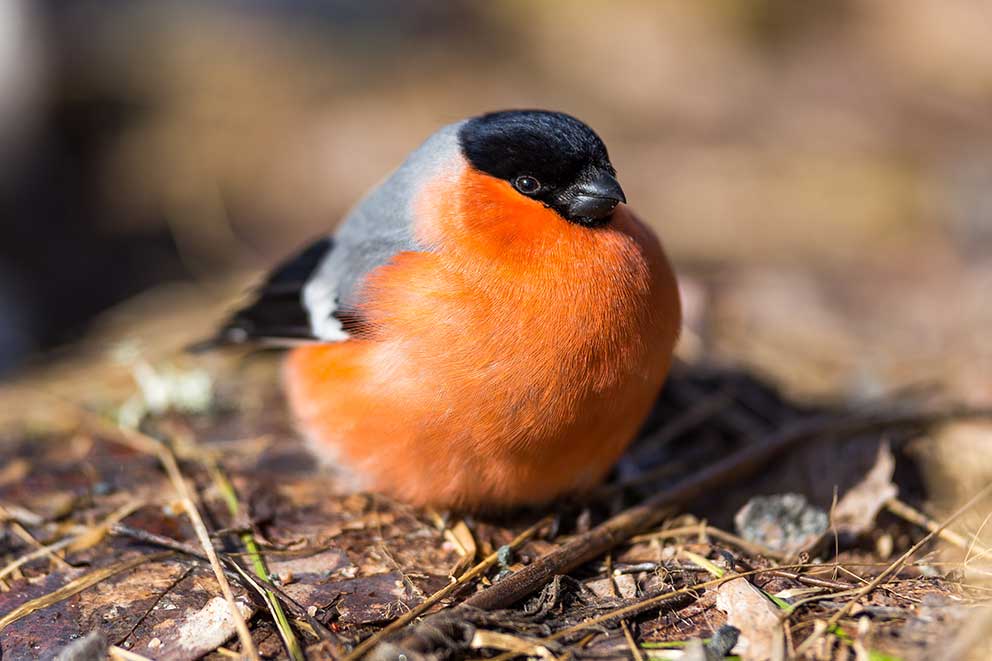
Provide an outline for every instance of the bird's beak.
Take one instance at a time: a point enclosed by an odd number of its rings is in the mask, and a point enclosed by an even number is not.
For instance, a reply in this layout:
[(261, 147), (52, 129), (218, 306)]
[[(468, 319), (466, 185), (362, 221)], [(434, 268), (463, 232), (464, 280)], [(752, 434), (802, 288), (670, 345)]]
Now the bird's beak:
[(626, 203), (626, 199), (623, 191), (615, 176), (604, 170), (596, 170), (593, 176), (576, 184), (570, 191), (572, 195), (568, 202), (567, 206), (569, 217), (574, 219), (596, 221), (607, 217), (620, 202)]

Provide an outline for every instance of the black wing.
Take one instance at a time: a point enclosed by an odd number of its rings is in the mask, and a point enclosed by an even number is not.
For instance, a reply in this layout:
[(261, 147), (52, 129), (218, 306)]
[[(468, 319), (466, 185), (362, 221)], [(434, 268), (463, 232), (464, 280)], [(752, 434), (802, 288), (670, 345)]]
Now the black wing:
[(222, 326), (214, 337), (191, 347), (194, 352), (228, 345), (262, 341), (272, 344), (288, 344), (317, 340), (313, 333), (308, 312), (302, 301), (303, 288), (322, 261), (333, 248), (334, 244), (332, 237), (325, 237), (315, 242), (293, 257), (279, 264), (253, 293), (254, 297), (251, 303), (235, 312)]

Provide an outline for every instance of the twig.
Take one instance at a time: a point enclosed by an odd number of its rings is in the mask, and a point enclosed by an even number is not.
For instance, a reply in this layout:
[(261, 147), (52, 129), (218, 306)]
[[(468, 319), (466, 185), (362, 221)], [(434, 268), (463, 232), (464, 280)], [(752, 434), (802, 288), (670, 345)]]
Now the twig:
[(21, 506), (11, 503), (0, 502), (0, 524), (12, 520), (26, 526), (38, 526), (45, 522), (45, 519), (39, 515)]
[(574, 649), (585, 649), (597, 636), (599, 632), (594, 632), (589, 634), (584, 637), (574, 646), (566, 650), (564, 654), (561, 656), (560, 661), (567, 661), (574, 657)]
[[(888, 580), (893, 574), (897, 573), (910, 558), (941, 531), (945, 529), (969, 510), (978, 502), (992, 493), (991, 483), (977, 493), (942, 523), (937, 529), (930, 532), (905, 552), (876, 577), (855, 592), (852, 599), (845, 603), (843, 607), (833, 614), (827, 622), (826, 631), (833, 629), (843, 617), (847, 615), (859, 599), (870, 593), (877, 587)], [(801, 655), (811, 648), (814, 643), (822, 636), (822, 632), (815, 631), (796, 650), (797, 654)]]
[(112, 644), (107, 650), (109, 658), (113, 661), (152, 661), (152, 660), (144, 656)]
[(0, 580), (12, 573), (22, 566), (32, 561), (46, 556), (67, 547), (73, 542), (75, 538), (69, 537), (47, 545), (26, 554), (10, 562), (0, 570)]
[(160, 441), (137, 430), (126, 428), (108, 421), (77, 403), (49, 393), (43, 393), (61, 405), (69, 408), (86, 421), (104, 432), (110, 437), (139, 452), (156, 457), (164, 468), (176, 491), (214, 572), (215, 577), (230, 611), (242, 648), (242, 652), (252, 661), (259, 661), (259, 655), (244, 618), (237, 606), (233, 593), (218, 559), (217, 554), (210, 540), (209, 533), (195, 504), (195, 497), (189, 488), (179, 468), (174, 455), (168, 447)]
[(942, 529), (938, 523), (926, 515), (898, 499), (894, 498), (885, 503), (885, 507), (893, 514), (930, 532), (936, 532), (937, 536), (947, 542), (965, 551), (977, 548), (981, 554), (987, 550), (978, 542), (976, 537), (969, 541), (955, 531), (948, 529)]
[(718, 528), (713, 527), (704, 522), (694, 525), (660, 530), (631, 537), (630, 542), (641, 542), (693, 535), (699, 535), (713, 538), (732, 545), (753, 555), (759, 555), (781, 561), (786, 559), (788, 555), (758, 544), (750, 542), (738, 536)]
[[(619, 622), (627, 644), (632, 656), (633, 661), (644, 661), (643, 655), (637, 645), (630, 627), (628, 620), (624, 619)], [(611, 593), (614, 598), (622, 597), (615, 578), (612, 553), (607, 553), (605, 563)]]
[(100, 523), (96, 526), (81, 530), (79, 534), (68, 537), (42, 547), (24, 555), (11, 562), (0, 570), (0, 579), (5, 577), (23, 565), (36, 559), (50, 555), (57, 551), (70, 547), (95, 534), (105, 534), (108, 529), (133, 512), (143, 503), (139, 501), (131, 501), (110, 514)]
[(244, 618), (238, 608), (232, 591), (210, 539), (209, 533), (196, 505), (194, 497), (183, 476), (173, 453), (165, 444), (139, 431), (112, 424), (81, 406), (77, 406), (78, 411), (95, 425), (121, 440), (128, 446), (139, 451), (156, 457), (164, 468), (193, 527), (195, 533), (208, 559), (223, 596), (228, 605), (243, 652), (251, 661), (259, 661), (259, 656)]
[[(701, 590), (719, 586), (731, 580), (768, 573), (772, 569), (758, 569), (735, 573), (728, 573), (722, 577), (656, 595), (589, 619), (561, 630), (545, 638), (542, 642), (553, 642), (577, 633), (600, 625), (607, 622), (634, 615), (661, 605), (677, 597), (684, 595), (694, 594)], [(801, 569), (809, 565), (791, 565), (784, 568)]]
[(460, 558), (451, 572), (452, 577), (457, 578), (473, 565), (478, 552), (478, 547), (471, 530), (464, 520), (460, 520), (453, 526), (444, 528), (444, 537), (455, 546)]
[[(712, 394), (705, 395), (673, 420), (645, 439), (639, 440), (638, 444), (657, 446), (664, 446), (679, 438), (726, 408), (732, 403), (733, 387), (725, 387)], [(670, 465), (665, 465), (619, 483), (605, 485), (594, 491), (593, 499), (602, 500), (625, 490), (650, 484), (669, 476)]]
[(64, 600), (119, 573), (132, 569), (142, 564), (159, 560), (171, 556), (172, 552), (162, 552), (155, 554), (137, 557), (95, 570), (72, 581), (52, 592), (26, 602), (4, 615), (0, 619), (0, 632), (11, 624), (36, 611)]
[[(357, 646), (343, 661), (355, 661), (360, 658), (386, 636), (404, 627), (439, 601), (482, 574), (499, 562), (500, 553), (495, 551), (463, 574), (457, 579), (439, 590), (385, 627), (381, 629)], [(508, 546), (515, 550), (521, 546), (543, 528), (551, 522), (551, 517), (545, 517), (525, 530), (512, 540)]]
[[(231, 557), (223, 555), (219, 558), (228, 568), (228, 573), (242, 581), (248, 587), (264, 598), (265, 589), (273, 592), (294, 617), (309, 624), (322, 639), (333, 644), (335, 648), (340, 647), (331, 632), (302, 606), (280, 588), (269, 581), (252, 575)], [(112, 532), (117, 535), (130, 538), (140, 542), (172, 550), (204, 562), (210, 561), (199, 547), (147, 531), (119, 524), (113, 528)]]
[(842, 591), (854, 588), (852, 584), (817, 577), (797, 572), (774, 569), (768, 573), (773, 576), (788, 579), (810, 586)]
[[(637, 645), (627, 619), (621, 619), (619, 623), (625, 639), (632, 656), (632, 661), (643, 661), (643, 655)], [(605, 568), (609, 583), (611, 595), (615, 598), (622, 597), (616, 581), (614, 572), (613, 553), (606, 553)]]
[[(980, 537), (982, 533), (992, 517), (992, 511), (990, 511), (984, 518), (978, 529), (972, 536), (972, 541), (967, 550), (964, 560), (965, 567), (974, 560), (972, 554), (975, 552), (975, 546), (978, 545)], [(985, 550), (980, 551), (977, 557), (982, 558), (986, 557), (990, 552), (988, 548), (984, 549)]]
[(71, 565), (53, 551), (40, 542), (22, 525), (9, 514), (4, 506), (0, 504), (0, 521), (6, 521), (11, 530), (26, 543), (48, 556), (53, 563), (64, 569), (71, 568)]
[(796, 612), (802, 607), (815, 602), (829, 600), (834, 600), (843, 597), (853, 597), (858, 594), (859, 588), (853, 588), (849, 589), (828, 593), (821, 593), (798, 599), (790, 603), (789, 608), (781, 610), (780, 617), (780, 621), (784, 622), (790, 619), (791, 615)]
[(210, 538), (209, 532), (193, 500), (192, 494), (180, 470), (173, 453), (160, 443), (158, 455), (178, 494), (199, 541), (208, 559), (222, 593), (228, 604), (242, 648), (242, 653), (253, 661), (261, 661), (246, 622), (237, 606), (233, 592), (227, 579)]
[[(272, 616), (289, 657), (295, 661), (305, 661), (305, 656), (298, 640), (275, 593), (267, 589), (263, 593), (263, 598)], [(239, 513), (239, 503), (235, 489), (216, 461), (210, 460), (208, 464), (208, 468), (224, 498), (229, 511), (232, 517), (237, 517)], [(270, 575), (267, 566), (251, 531), (240, 532), (240, 537), (251, 559), (254, 571), (259, 578), (269, 581)]]
[(992, 416), (992, 410), (963, 408), (944, 412), (910, 412), (880, 413), (840, 419), (833, 415), (819, 416), (797, 421), (758, 445), (748, 446), (709, 466), (671, 487), (608, 520), (496, 584), (474, 595), (465, 602), (469, 606), (485, 610), (507, 607), (537, 590), (555, 575), (565, 573), (619, 545), (636, 533), (657, 524), (676, 506), (699, 496), (716, 487), (725, 489), (730, 482), (738, 481), (751, 475), (775, 457), (801, 442), (824, 436), (843, 436), (863, 433), (880, 428), (923, 425), (956, 418)]
[(630, 652), (634, 661), (645, 661), (641, 651), (633, 637), (630, 626), (626, 619), (621, 621), (621, 627)]
[[(600, 632), (593, 632), (588, 634), (575, 644), (567, 649), (558, 659), (558, 661), (569, 661), (573, 658), (575, 649), (583, 649), (588, 646), (591, 642)], [(508, 651), (500, 654), (487, 660), (479, 659), (475, 659), (471, 661), (507, 661), (521, 655), (521, 653), (516, 651)]]

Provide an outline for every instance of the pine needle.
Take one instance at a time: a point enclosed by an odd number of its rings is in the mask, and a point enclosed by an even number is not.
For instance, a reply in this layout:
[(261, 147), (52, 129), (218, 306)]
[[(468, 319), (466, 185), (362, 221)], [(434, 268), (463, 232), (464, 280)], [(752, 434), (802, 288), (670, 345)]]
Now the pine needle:
[(142, 501), (131, 501), (112, 513), (100, 523), (78, 534), (41, 547), (18, 558), (9, 563), (0, 570), (0, 579), (2, 579), (26, 564), (40, 558), (53, 555), (57, 551), (65, 549), (76, 550), (87, 548), (104, 537), (113, 525), (117, 524), (144, 504)]
[[(973, 507), (978, 502), (992, 493), (992, 483), (977, 493), (935, 529), (931, 531), (892, 563), (877, 576), (853, 594), (852, 599), (845, 603), (827, 622), (826, 631), (833, 631), (841, 619), (845, 617), (859, 600), (887, 581), (896, 573), (927, 543)], [(796, 650), (796, 654), (802, 654), (809, 650), (824, 633), (815, 630)]]
[(119, 573), (132, 569), (142, 564), (159, 560), (174, 554), (170, 551), (134, 558), (101, 568), (77, 578), (52, 592), (26, 602), (0, 618), (0, 632), (8, 626), (32, 613), (60, 602)]
[[(271, 614), (288, 654), (293, 661), (305, 661), (306, 657), (278, 598), (271, 590), (265, 588), (264, 599)], [(210, 460), (208, 464), (208, 468), (224, 499), (232, 518), (239, 515), (240, 507), (237, 495), (233, 485), (216, 462)], [(266, 581), (271, 581), (271, 576), (253, 534), (249, 529), (240, 533), (239, 536), (251, 560), (253, 569), (258, 577)]]
[[(383, 638), (407, 625), (439, 601), (482, 574), (498, 563), (500, 556), (499, 551), (495, 551), (454, 581), (442, 588), (400, 617), (368, 638), (356, 647), (343, 661), (357, 661), (376, 645)], [(552, 517), (545, 517), (521, 533), (509, 543), (509, 547), (514, 550), (521, 546), (543, 528), (550, 523)]]

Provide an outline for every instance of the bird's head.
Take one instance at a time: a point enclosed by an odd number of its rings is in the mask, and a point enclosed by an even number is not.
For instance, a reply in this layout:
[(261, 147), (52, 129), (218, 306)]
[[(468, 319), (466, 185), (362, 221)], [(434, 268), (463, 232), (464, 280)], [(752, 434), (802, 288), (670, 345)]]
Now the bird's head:
[(626, 200), (605, 146), (597, 134), (583, 122), (567, 114), (541, 110), (511, 110), (486, 114), (466, 120), (458, 131), (459, 146), (470, 166), (480, 173), (507, 182), (517, 194), (551, 209), (567, 221), (588, 227), (597, 227), (609, 222), (615, 208)]

